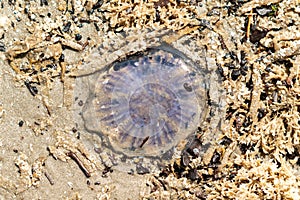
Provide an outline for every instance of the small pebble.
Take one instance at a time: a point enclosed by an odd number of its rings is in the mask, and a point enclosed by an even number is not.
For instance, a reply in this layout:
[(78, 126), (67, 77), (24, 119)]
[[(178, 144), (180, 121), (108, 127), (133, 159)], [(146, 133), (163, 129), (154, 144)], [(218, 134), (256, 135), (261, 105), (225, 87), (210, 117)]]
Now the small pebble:
[(60, 62), (64, 62), (65, 57), (64, 54), (61, 54), (60, 58), (59, 59)]
[(256, 8), (256, 12), (261, 16), (264, 16), (270, 14), (272, 11), (272, 9), (268, 8)]
[(46, 0), (40, 0), (40, 6), (44, 6), (42, 5), (48, 6), (48, 1)]
[(264, 92), (262, 92), (260, 96), (260, 100), (264, 101), (265, 99), (266, 101), (267, 96), (268, 95)]
[(258, 114), (257, 115), (258, 119), (259, 119), (263, 118), (265, 114), (264, 115), (264, 110), (262, 109), (258, 109)]
[(78, 103), (79, 106), (83, 106), (83, 101), (81, 99)]
[(80, 41), (82, 39), (82, 35), (78, 34), (75, 34), (75, 39), (76, 41)]
[(192, 180), (193, 181), (197, 180), (199, 177), (197, 170), (198, 169), (191, 169), (188, 173), (188, 178)]
[(137, 165), (136, 168), (137, 174), (143, 175), (144, 174), (150, 173), (150, 170), (145, 167), (141, 165)]
[(233, 70), (231, 74), (231, 79), (233, 80), (237, 80), (241, 73), (239, 69), (235, 69), (237, 70)]
[(100, 181), (97, 181), (93, 184), (96, 185), (100, 185), (101, 184)]
[(247, 71), (243, 70), (240, 71), (240, 72), (242, 76), (246, 76), (247, 75)]
[(24, 125), (24, 121), (21, 120), (21, 122), (20, 120), (18, 124), (20, 128), (21, 127)]
[(226, 136), (224, 136), (221, 141), (220, 144), (227, 146), (232, 143), (232, 140)]
[(68, 23), (64, 26), (62, 31), (64, 32), (68, 32), (69, 31), (71, 26), (71, 22), (66, 22)]
[(1, 52), (5, 52), (6, 50), (5, 46), (3, 45), (5, 44), (0, 43), (0, 50)]

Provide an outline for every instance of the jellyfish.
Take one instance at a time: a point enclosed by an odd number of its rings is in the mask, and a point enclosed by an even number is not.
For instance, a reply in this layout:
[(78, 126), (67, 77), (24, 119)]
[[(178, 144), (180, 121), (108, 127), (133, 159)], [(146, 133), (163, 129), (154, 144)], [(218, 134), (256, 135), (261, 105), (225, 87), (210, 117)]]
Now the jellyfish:
[(93, 86), (90, 93), (83, 110), (83, 118), (87, 129), (100, 135), (106, 137), (110, 147), (115, 151), (130, 156), (141, 156), (158, 157), (175, 147), (190, 134), (195, 132), (205, 116), (206, 110), (206, 99), (205, 76), (197, 67), (194, 63), (190, 62), (186, 57), (174, 52), (158, 48), (153, 48), (139, 54), (129, 56), (125, 59), (115, 62), (107, 68), (105, 72), (97, 74), (93, 82)]

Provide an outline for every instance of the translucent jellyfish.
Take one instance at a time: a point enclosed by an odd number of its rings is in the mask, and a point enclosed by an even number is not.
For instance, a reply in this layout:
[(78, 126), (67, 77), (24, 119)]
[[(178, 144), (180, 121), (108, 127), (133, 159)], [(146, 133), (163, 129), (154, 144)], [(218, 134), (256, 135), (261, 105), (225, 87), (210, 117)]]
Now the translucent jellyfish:
[(114, 151), (125, 155), (129, 157), (136, 156), (157, 157), (162, 156), (171, 149), (175, 147), (192, 133), (194, 133), (206, 114), (207, 101), (205, 77), (196, 65), (179, 52), (165, 49), (155, 48), (126, 58), (121, 61), (115, 62), (111, 65), (107, 67), (105, 71), (95, 75), (90, 87), (89, 96), (83, 110), (83, 119), (87, 130), (101, 135), (107, 138), (107, 145)]

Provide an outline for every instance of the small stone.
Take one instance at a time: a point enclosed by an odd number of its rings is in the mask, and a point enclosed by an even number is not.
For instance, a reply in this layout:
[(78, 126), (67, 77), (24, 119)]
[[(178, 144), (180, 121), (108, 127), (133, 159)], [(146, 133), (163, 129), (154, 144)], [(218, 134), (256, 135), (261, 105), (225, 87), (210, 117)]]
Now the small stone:
[(75, 39), (76, 41), (80, 41), (82, 39), (82, 35), (78, 34), (75, 34)]
[(150, 173), (150, 170), (147, 168), (146, 168), (141, 165), (137, 165), (136, 168), (137, 174), (143, 175), (144, 174)]
[(233, 80), (237, 80), (240, 75), (241, 74), (239, 69), (235, 69), (237, 70), (233, 70), (231, 74), (231, 79)]
[(195, 180), (199, 179), (199, 175), (198, 174), (197, 169), (191, 169), (188, 173), (188, 178), (192, 180), (192, 181), (196, 181)]
[(264, 16), (270, 14), (272, 11), (272, 9), (266, 8), (256, 8), (256, 12), (261, 16)]
[(24, 125), (24, 121), (21, 120), (21, 122), (20, 120), (18, 124), (20, 128), (21, 127)]
[(64, 26), (62, 31), (64, 32), (68, 32), (69, 31), (71, 26), (71, 22), (66, 22), (68, 23)]
[(5, 44), (0, 43), (0, 50), (1, 52), (5, 52), (6, 50), (5, 46), (3, 45)]

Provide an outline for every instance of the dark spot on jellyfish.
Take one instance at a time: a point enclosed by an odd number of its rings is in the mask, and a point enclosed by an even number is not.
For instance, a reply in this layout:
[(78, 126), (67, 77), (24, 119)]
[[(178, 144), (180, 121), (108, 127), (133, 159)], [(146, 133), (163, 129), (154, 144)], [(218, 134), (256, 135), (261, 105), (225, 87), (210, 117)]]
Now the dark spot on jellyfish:
[(149, 140), (149, 136), (147, 136), (142, 142), (140, 146), (141, 149), (145, 143)]
[(120, 70), (120, 66), (118, 65), (116, 65), (113, 67), (115, 71), (119, 71)]
[(183, 86), (184, 87), (186, 91), (190, 92), (194, 91), (193, 90), (192, 86), (188, 83), (184, 83)]
[[(108, 141), (105, 145), (116, 153), (120, 153), (128, 157), (141, 156), (161, 158), (165, 160), (172, 158), (174, 148), (181, 141), (186, 139), (189, 135), (195, 132), (205, 116), (207, 107), (207, 94), (203, 85), (206, 85), (204, 73), (197, 68), (192, 62), (174, 52), (162, 50), (158, 48), (134, 54), (121, 61), (113, 63), (107, 67), (107, 71), (95, 74), (94, 86), (91, 88), (90, 95), (85, 104), (82, 116), (87, 130), (98, 134), (105, 137)], [(141, 174), (148, 170), (142, 169), (142, 166), (138, 166), (137, 171), (139, 170)]]

